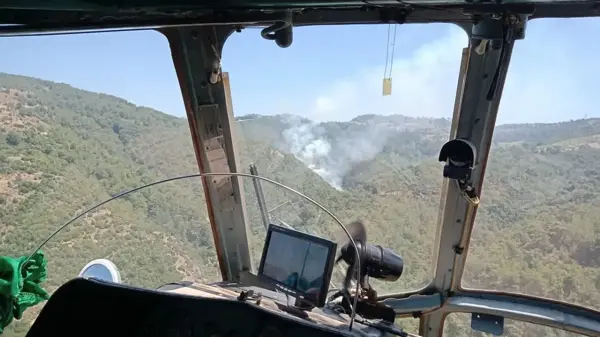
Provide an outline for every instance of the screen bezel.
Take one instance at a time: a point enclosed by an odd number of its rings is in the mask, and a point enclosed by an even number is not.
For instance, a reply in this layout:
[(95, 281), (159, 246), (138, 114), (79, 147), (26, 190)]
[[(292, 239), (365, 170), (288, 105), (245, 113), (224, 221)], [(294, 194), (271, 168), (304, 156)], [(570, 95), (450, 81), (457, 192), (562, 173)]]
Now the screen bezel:
[(317, 307), (322, 307), (325, 305), (327, 297), (337, 251), (337, 245), (335, 242), (319, 237), (304, 233), (291, 229), (272, 224), (270, 223), (266, 236), (258, 272), (258, 276), (261, 280), (278, 286), (278, 289), (293, 296), (299, 296), (306, 297), (307, 294), (290, 288), (281, 282), (263, 274), (263, 271), (268, 250), (271, 238), (273, 232), (277, 232), (286, 235), (304, 240), (313, 243), (325, 246), (329, 249), (325, 266), (322, 285), (318, 296), (314, 305)]

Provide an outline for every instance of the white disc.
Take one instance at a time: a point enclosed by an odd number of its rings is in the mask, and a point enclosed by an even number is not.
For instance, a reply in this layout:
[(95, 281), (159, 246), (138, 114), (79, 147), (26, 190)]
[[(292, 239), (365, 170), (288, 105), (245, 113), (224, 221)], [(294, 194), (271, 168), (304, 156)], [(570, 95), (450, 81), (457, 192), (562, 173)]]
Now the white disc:
[(78, 276), (86, 278), (94, 278), (99, 279), (105, 281), (117, 283), (121, 283), (121, 277), (117, 267), (114, 263), (109, 260), (105, 259), (97, 259), (88, 263), (80, 272)]

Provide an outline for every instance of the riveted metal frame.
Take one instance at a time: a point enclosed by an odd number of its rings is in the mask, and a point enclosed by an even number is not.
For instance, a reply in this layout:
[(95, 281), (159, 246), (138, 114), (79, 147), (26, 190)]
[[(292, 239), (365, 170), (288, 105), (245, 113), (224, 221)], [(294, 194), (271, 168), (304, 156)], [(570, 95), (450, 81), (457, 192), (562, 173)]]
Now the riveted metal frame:
[[(200, 172), (238, 172), (239, 162), (236, 140), (233, 125), (234, 120), (233, 116), (228, 74), (221, 72), (220, 62), (222, 49), (226, 39), (236, 29), (231, 26), (185, 27), (166, 30), (162, 31), (169, 42), (185, 105), (194, 148)], [(253, 266), (249, 248), (250, 247), (243, 184), (235, 177), (203, 177), (207, 206), (218, 259), (223, 279), (229, 281), (239, 280), (242, 273), (252, 271)]]

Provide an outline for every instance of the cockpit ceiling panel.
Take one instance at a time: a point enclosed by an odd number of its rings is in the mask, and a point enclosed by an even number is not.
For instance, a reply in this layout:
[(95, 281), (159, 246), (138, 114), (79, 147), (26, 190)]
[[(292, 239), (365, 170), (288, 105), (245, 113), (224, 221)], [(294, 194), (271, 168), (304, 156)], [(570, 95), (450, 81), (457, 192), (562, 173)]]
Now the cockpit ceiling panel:
[(38, 0), (9, 0), (0, 2), (0, 35), (5, 36), (98, 30), (163, 28), (188, 25), (233, 24), (244, 26), (264, 26), (282, 19), (283, 11), (291, 9), (293, 26), (355, 24), (377, 24), (393, 22), (410, 23), (428, 23), (437, 22), (467, 24), (478, 21), (482, 14), (499, 13), (509, 13), (526, 16), (530, 19), (545, 18), (593, 17), (600, 16), (595, 0), (535, 0), (531, 1), (505, 0), (499, 1), (481, 0), (368, 0), (321, 1), (227, 0), (176, 0), (172, 1), (160, 0), (59, 0), (50, 2)]
[[(166, 9), (185, 9), (190, 10), (213, 9), (258, 9), (281, 8), (340, 8), (363, 7), (367, 6), (374, 7), (391, 6), (402, 7), (407, 5), (444, 4), (498, 4), (498, 2), (486, 0), (480, 1), (450, 0), (409, 0), (405, 1), (395, 0), (371, 0), (367, 2), (363, 0), (341, 0), (337, 1), (303, 0), (290, 1), (256, 0), (181, 0), (174, 1), (158, 0), (59, 0), (50, 2), (37, 0), (11, 0), (2, 2), (0, 8), (22, 10), (58, 10), (81, 11), (129, 11), (138, 13), (146, 11)], [(562, 4), (594, 2), (589, 0), (530, 0), (526, 1), (516, 0), (503, 0), (500, 4), (522, 4), (549, 3)]]
[[(162, 7), (203, 7), (207, 8), (224, 7), (244, 7), (248, 8), (257, 7), (318, 7), (364, 5), (366, 1), (360, 0), (343, 0), (333, 1), (307, 0), (285, 1), (263, 0), (181, 0), (174, 1), (160, 0), (147, 0), (143, 1), (137, 0), (60, 0), (51, 2), (35, 0), (30, 0), (24, 1), (15, 0), (11, 1), (4, 1), (1, 6), (5, 8), (26, 9), (24, 8), (37, 9), (76, 9), (125, 8)], [(397, 5), (400, 3), (410, 4), (411, 3), (470, 3), (477, 2), (484, 3), (492, 1), (437, 0), (411, 0), (407, 1), (387, 0), (372, 0), (367, 3), (373, 5)], [(501, 2), (504, 3), (558, 2), (556, 3), (573, 2), (584, 2), (588, 0), (538, 0), (530, 1), (506, 0)]]

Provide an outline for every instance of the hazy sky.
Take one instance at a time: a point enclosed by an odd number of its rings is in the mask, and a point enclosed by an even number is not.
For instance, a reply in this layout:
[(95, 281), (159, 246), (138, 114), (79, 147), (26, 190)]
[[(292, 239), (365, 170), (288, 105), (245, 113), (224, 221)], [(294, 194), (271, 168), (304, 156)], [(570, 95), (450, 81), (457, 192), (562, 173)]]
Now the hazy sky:
[[(259, 29), (250, 29), (231, 37), (224, 48), (223, 69), (230, 72), (235, 115), (289, 113), (302, 115), (317, 120), (347, 120), (366, 113), (437, 117), (451, 117), (459, 65), (461, 48), (467, 45), (466, 35), (458, 27), (448, 24), (398, 26), (393, 71), (393, 96), (381, 96), (383, 72), (386, 55), (387, 25), (299, 28), (295, 30), (294, 44), (285, 50), (277, 47), (274, 42), (261, 39)], [(70, 84), (83, 89), (111, 94), (179, 117), (185, 114), (166, 39), (157, 32), (146, 31), (42, 37), (0, 38), (0, 71), (31, 76)], [(552, 19), (529, 22), (526, 39), (516, 44), (500, 110), (499, 123), (536, 122), (551, 122), (588, 117), (600, 117), (598, 107), (600, 96), (596, 80), (600, 78), (600, 41), (596, 38), (600, 32), (600, 19)]]

